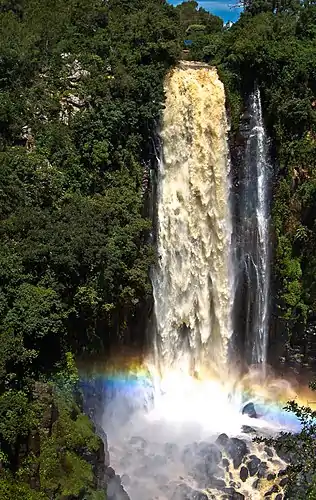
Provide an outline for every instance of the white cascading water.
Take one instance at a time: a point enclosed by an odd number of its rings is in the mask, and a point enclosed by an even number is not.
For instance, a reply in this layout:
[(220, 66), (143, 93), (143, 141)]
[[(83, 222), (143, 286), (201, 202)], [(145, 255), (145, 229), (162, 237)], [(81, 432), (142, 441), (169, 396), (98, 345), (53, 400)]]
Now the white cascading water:
[(166, 100), (161, 135), (163, 142), (163, 156), (160, 167), (158, 187), (158, 245), (159, 263), (153, 281), (157, 334), (156, 340), (159, 360), (165, 368), (180, 367), (188, 373), (198, 372), (202, 366), (221, 372), (227, 361), (227, 346), (232, 333), (231, 316), (232, 296), (230, 255), (232, 226), (229, 203), (229, 168), (227, 138), (227, 127), (224, 86), (218, 77), (216, 69), (192, 62), (183, 63), (169, 74), (165, 84)]
[[(260, 486), (253, 487), (253, 477), (240, 482), (240, 464), (232, 464), (232, 453), (214, 442), (223, 431), (230, 437), (242, 437), (244, 445), (238, 439), (226, 441), (232, 445), (246, 446), (248, 456), (258, 455), (275, 474), (286, 464), (272, 452), (268, 456), (263, 444), (254, 444), (248, 429), (261, 428), (266, 432), (289, 428), (289, 418), (275, 402), (288, 395), (293, 400), (290, 384), (280, 383), (267, 373), (263, 381), (261, 372), (251, 371), (241, 379), (236, 369), (232, 370), (229, 363), (228, 349), (232, 334), (233, 270), (231, 251), (232, 226), (229, 199), (229, 162), (224, 88), (214, 68), (191, 62), (181, 64), (170, 72), (165, 81), (166, 101), (161, 132), (163, 151), (158, 180), (158, 265), (153, 277), (156, 324), (155, 359), (118, 360), (108, 370), (105, 380), (105, 394), (101, 426), (107, 434), (111, 464), (121, 477), (113, 476), (108, 485), (107, 497), (111, 500), (128, 500), (120, 484), (120, 480), (132, 500), (170, 500), (223, 498), (223, 489), (233, 484), (236, 490), (234, 498), (257, 500), (265, 496), (270, 485), (264, 480)], [(259, 161), (258, 192), (261, 196), (256, 215), (262, 233), (258, 238), (259, 246), (267, 235), (260, 217), (265, 217), (264, 179)], [(263, 149), (263, 129), (254, 130), (259, 160)], [(247, 403), (255, 404), (258, 419), (241, 412)], [(258, 95), (253, 101), (254, 111), (260, 101)], [(208, 458), (200, 451), (211, 450)], [(290, 421), (290, 426), (297, 427), (297, 422)], [(219, 457), (214, 468), (214, 456)]]
[(246, 318), (246, 349), (248, 353), (248, 363), (266, 365), (267, 356), (269, 318), (270, 255), (270, 242), (269, 227), (270, 221), (268, 196), (271, 172), (271, 167), (268, 160), (268, 148), (267, 139), (263, 122), (260, 92), (257, 88), (250, 97), (249, 107), (250, 119), (250, 131), (246, 147), (244, 176), (241, 188), (241, 255), (248, 284), (248, 292)]

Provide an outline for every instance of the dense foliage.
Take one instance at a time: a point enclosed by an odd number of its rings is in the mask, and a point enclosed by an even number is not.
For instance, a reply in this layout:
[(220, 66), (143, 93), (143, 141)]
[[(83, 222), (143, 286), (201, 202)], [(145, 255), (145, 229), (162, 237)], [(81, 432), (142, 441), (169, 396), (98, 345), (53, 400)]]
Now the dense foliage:
[[(309, 407), (300, 407), (297, 403), (292, 401), (287, 404), (286, 409), (297, 416), (301, 423), (301, 430), (297, 435), (289, 432), (282, 432), (280, 436), (276, 439), (259, 438), (255, 441), (263, 442), (274, 447), (277, 451), (289, 464), (287, 468), (287, 472), (289, 481), (286, 487), (286, 498), (293, 500), (314, 500), (316, 497), (316, 471), (315, 448), (316, 418), (316, 412)], [(315, 390), (315, 383), (311, 385)]]
[(86, 456), (97, 451), (100, 445), (87, 418), (83, 416), (72, 395), (77, 380), (73, 362), (74, 355), (107, 347), (112, 342), (131, 340), (133, 319), (151, 292), (148, 273), (153, 253), (146, 238), (150, 224), (143, 214), (142, 184), (144, 172), (150, 160), (150, 146), (163, 100), (163, 75), (175, 61), (181, 49), (178, 13), (162, 0), (17, 0), (0, 0), (1, 43), (0, 48), (0, 426), (0, 499), (33, 499), (102, 498), (105, 493), (97, 492), (91, 464)]
[[(266, 123), (273, 145), (274, 162), (278, 169), (274, 195), (273, 216), (275, 236), (275, 282), (277, 315), (291, 335), (316, 315), (316, 134), (316, 3), (309, 0), (247, 0), (240, 20), (230, 28), (191, 0), (173, 8), (164, 0), (18, 0), (0, 0), (1, 45), (0, 50), (0, 378), (0, 499), (102, 499), (103, 492), (98, 492), (92, 468), (87, 456), (98, 452), (100, 444), (88, 419), (82, 415), (73, 394), (78, 380), (74, 360), (76, 355), (105, 349), (114, 342), (134, 342), (134, 327), (151, 292), (148, 271), (154, 253), (148, 241), (150, 223), (144, 212), (143, 188), (155, 158), (153, 140), (163, 101), (163, 81), (165, 73), (181, 57), (202, 60), (216, 65), (225, 84), (231, 116), (233, 134), (237, 137), (240, 116), (245, 98), (256, 83), (261, 88)], [(313, 427), (300, 436), (311, 447), (303, 446), (292, 475), (294, 485), (302, 464), (311, 464)], [(310, 425), (309, 416), (303, 411), (303, 416)]]

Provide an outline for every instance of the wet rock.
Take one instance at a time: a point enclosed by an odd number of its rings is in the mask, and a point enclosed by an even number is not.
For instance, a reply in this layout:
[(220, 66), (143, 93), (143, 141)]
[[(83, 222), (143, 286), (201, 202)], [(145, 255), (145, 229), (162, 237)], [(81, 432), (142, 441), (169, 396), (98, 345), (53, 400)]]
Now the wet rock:
[(231, 487), (232, 488), (225, 488), (223, 491), (228, 495), (223, 498), (225, 498), (231, 500), (243, 500), (245, 499), (244, 495), (236, 491), (235, 490), (235, 489)]
[(222, 461), (223, 466), (226, 468), (227, 471), (229, 467), (229, 460), (227, 458), (223, 458)]
[(260, 485), (260, 479), (257, 479), (253, 482), (252, 487), (255, 489), (259, 489)]
[(268, 481), (271, 481), (276, 479), (276, 474), (271, 472), (269, 473), (268, 473), (266, 477)]
[(258, 468), (257, 476), (260, 478), (265, 478), (267, 475), (268, 471), (268, 467), (266, 463), (262, 461)]
[(214, 475), (221, 475), (221, 470), (218, 466), (222, 459), (222, 454), (216, 445), (210, 443), (202, 442), (197, 445), (196, 450), (196, 454), (195, 458), (196, 466), (193, 468), (196, 469), (206, 476), (208, 477)]
[(230, 487), (237, 489), (241, 488), (241, 484), (240, 482), (230, 481)]
[(191, 497), (187, 499), (189, 500), (209, 500), (207, 495), (205, 493), (197, 491), (193, 492), (193, 495), (189, 496)]
[[(235, 489), (232, 487), (225, 487), (224, 489), (223, 487), (223, 492), (224, 492), (228, 495), (233, 495), (235, 493)], [(226, 495), (225, 498), (227, 498)]]
[(278, 484), (277, 486), (276, 484), (274, 485), (265, 493), (264, 497), (270, 497), (273, 493), (277, 493), (279, 490)]
[(279, 481), (279, 485), (282, 487), (286, 486), (287, 485), (289, 481), (288, 477), (284, 477)]
[(233, 464), (235, 469), (236, 469), (241, 465), (242, 461), (245, 456), (249, 451), (247, 446), (245, 442), (242, 440), (238, 438), (230, 438), (226, 444), (225, 447), (226, 450), (228, 455), (233, 459)]
[(287, 473), (287, 469), (283, 469), (278, 472), (278, 477), (281, 477), (286, 475)]
[(107, 475), (108, 479), (110, 479), (115, 477), (115, 472), (113, 468), (109, 466), (108, 466), (105, 471), (106, 477)]
[(196, 451), (197, 455), (206, 459), (212, 458), (211, 459), (217, 464), (219, 464), (222, 459), (222, 454), (218, 447), (214, 444), (205, 442), (200, 442), (196, 448)]
[(283, 467), (282, 461), (281, 463), (279, 460), (274, 459), (272, 460), (271, 461), (271, 462), (275, 468), (279, 470), (280, 469)]
[(254, 404), (251, 402), (249, 402), (249, 403), (245, 405), (242, 411), (242, 414), (246, 414), (247, 415), (251, 418), (257, 418), (257, 415)]
[(244, 495), (240, 493), (235, 491), (233, 495), (231, 500), (244, 500), (245, 498), (245, 496)]
[(247, 425), (243, 425), (242, 428), (242, 432), (248, 434), (256, 434), (257, 430), (252, 427)]
[(172, 497), (172, 500), (208, 500), (208, 496), (204, 493), (193, 489), (191, 488), (187, 485), (183, 483), (177, 486)]
[(266, 446), (264, 449), (264, 450), (269, 457), (273, 457), (274, 456), (274, 452), (273, 451), (270, 447)]
[(115, 476), (110, 479), (107, 485), (107, 499), (110, 500), (130, 500), (121, 483), (120, 477), (115, 475)]
[(244, 482), (248, 479), (249, 473), (247, 467), (243, 466), (242, 466), (240, 470), (240, 479)]
[(250, 459), (252, 459), (248, 461), (247, 464), (248, 469), (250, 474), (250, 476), (255, 476), (253, 475), (257, 474), (261, 461), (257, 456), (251, 454)]
[(226, 482), (224, 480), (214, 477), (212, 477), (210, 483), (211, 481), (211, 486), (215, 488), (220, 489), (226, 488)]
[(229, 437), (224, 433), (223, 433), (219, 435), (216, 440), (216, 444), (218, 444), (220, 446), (225, 447), (229, 440)]

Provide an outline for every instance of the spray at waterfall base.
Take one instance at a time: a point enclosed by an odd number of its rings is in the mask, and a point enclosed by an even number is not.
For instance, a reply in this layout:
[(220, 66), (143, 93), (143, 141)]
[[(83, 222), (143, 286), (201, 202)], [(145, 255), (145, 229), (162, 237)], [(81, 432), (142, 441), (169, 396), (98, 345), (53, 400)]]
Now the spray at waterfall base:
[[(276, 481), (272, 498), (283, 498), (281, 479), (277, 476), (287, 465), (271, 448), (267, 451), (263, 443), (252, 443), (255, 435), (272, 436), (283, 430), (295, 432), (300, 431), (300, 423), (294, 414), (282, 410), (288, 399), (303, 404), (314, 399), (309, 391), (296, 382), (291, 383), (276, 377), (266, 368), (269, 261), (269, 250), (263, 243), (268, 237), (268, 213), (265, 194), (268, 184), (260, 176), (267, 168), (264, 131), (259, 92), (254, 96), (251, 105), (253, 119), (250, 124), (250, 132), (243, 200), (252, 201), (242, 219), (250, 222), (240, 233), (240, 257), (249, 290), (246, 306), (246, 347), (253, 346), (250, 357), (241, 349), (242, 358), (251, 362), (262, 362), (263, 367), (235, 368), (227, 348), (235, 330), (242, 333), (243, 328), (234, 328), (232, 314), (236, 290), (238, 273), (233, 255), (233, 228), (230, 201), (231, 187), (224, 86), (218, 77), (216, 69), (190, 62), (181, 64), (170, 72), (165, 81), (166, 100), (162, 126), (163, 153), (158, 171), (157, 192), (157, 249), (159, 260), (152, 277), (156, 330), (152, 337), (152, 351), (149, 357), (123, 356), (115, 357), (104, 365), (96, 363), (90, 375), (86, 374), (87, 385), (94, 386), (92, 406), (99, 396), (99, 410), (95, 420), (107, 435), (111, 464), (122, 477), (122, 482), (132, 500), (169, 500), (227, 498), (227, 489), (234, 490), (232, 498), (259, 499), (270, 494), (268, 475), (259, 474), (259, 466), (265, 465)], [(255, 195), (250, 198), (249, 192), (256, 185)], [(242, 477), (244, 468), (248, 478)], [(254, 171), (254, 181), (249, 173)]]
[[(287, 402), (294, 400), (300, 405), (313, 406), (314, 394), (309, 388), (293, 378), (291, 381), (279, 378), (268, 367), (263, 375), (262, 367), (252, 366), (242, 374), (225, 372), (219, 379), (209, 368), (192, 374), (184, 363), (172, 368), (161, 368), (159, 372), (152, 361), (133, 356), (123, 357), (117, 357), (109, 363), (96, 362), (81, 378), (92, 385), (97, 379), (103, 387), (102, 391), (107, 400), (103, 424), (106, 431), (115, 424), (115, 420), (129, 419), (133, 413), (141, 415), (148, 424), (160, 421), (165, 423), (176, 424), (178, 428), (193, 425), (199, 428), (201, 436), (224, 432), (232, 437), (242, 434), (244, 425), (263, 430), (265, 434), (274, 434), (281, 431), (299, 432), (300, 423), (297, 417), (283, 408)], [(253, 403), (256, 411), (256, 418), (251, 417), (242, 411), (248, 403)]]
[[(200, 448), (217, 446), (217, 440), (224, 434), (233, 439), (240, 438), (247, 448), (247, 462), (253, 455), (269, 465), (269, 472), (275, 475), (286, 468), (286, 463), (272, 450), (267, 453), (265, 445), (252, 442), (255, 436), (273, 437), (282, 430), (296, 432), (300, 430), (300, 423), (295, 415), (282, 409), (288, 400), (294, 399), (301, 405), (312, 399), (309, 388), (277, 378), (268, 372), (263, 380), (260, 368), (251, 367), (246, 374), (237, 378), (229, 377), (216, 378), (206, 370), (192, 375), (182, 367), (158, 371), (150, 362), (139, 357), (120, 356), (107, 363), (97, 362), (85, 372), (85, 383), (95, 388), (97, 394), (102, 394), (100, 405), (102, 410), (97, 419), (97, 423), (107, 435), (111, 465), (120, 476), (124, 487), (132, 500), (166, 499), (201, 498), (222, 498), (221, 493), (215, 486), (200, 476), (206, 465), (204, 455), (201, 464)], [(234, 486), (246, 499), (259, 500), (271, 486), (266, 479), (260, 479), (262, 485), (252, 488), (258, 477), (249, 477), (245, 483), (240, 481), (240, 472), (244, 463), (236, 465), (231, 461), (225, 477), (221, 476), (227, 487)], [(241, 412), (248, 402), (254, 403), (257, 419)], [(194, 492), (186, 496), (179, 488), (179, 484)], [(197, 491), (208, 496), (195, 496)], [(223, 450), (223, 461), (227, 456)]]

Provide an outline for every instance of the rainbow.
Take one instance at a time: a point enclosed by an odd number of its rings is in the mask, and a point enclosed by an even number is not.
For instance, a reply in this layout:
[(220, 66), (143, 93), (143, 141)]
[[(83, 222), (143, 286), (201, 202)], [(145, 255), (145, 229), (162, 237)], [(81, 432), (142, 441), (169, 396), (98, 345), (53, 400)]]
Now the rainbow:
[[(196, 422), (214, 433), (225, 432), (232, 435), (238, 435), (242, 430), (243, 425), (265, 428), (273, 432), (284, 431), (299, 432), (301, 428), (300, 420), (291, 412), (285, 411), (284, 407), (289, 400), (295, 400), (298, 404), (307, 406), (308, 399), (313, 401), (313, 393), (309, 389), (276, 377), (270, 372), (262, 379), (258, 370), (251, 368), (247, 374), (234, 380), (221, 381), (204, 374), (198, 377), (189, 375), (178, 370), (164, 370), (164, 374), (158, 374), (152, 365), (139, 357), (121, 356), (107, 362), (99, 361), (79, 363), (79, 370), (84, 393), (97, 387), (97, 392), (103, 398), (105, 406), (120, 402), (128, 413), (142, 412), (149, 421), (160, 420), (182, 423)], [(242, 414), (242, 409), (249, 401), (254, 403), (258, 417), (254, 419)]]

